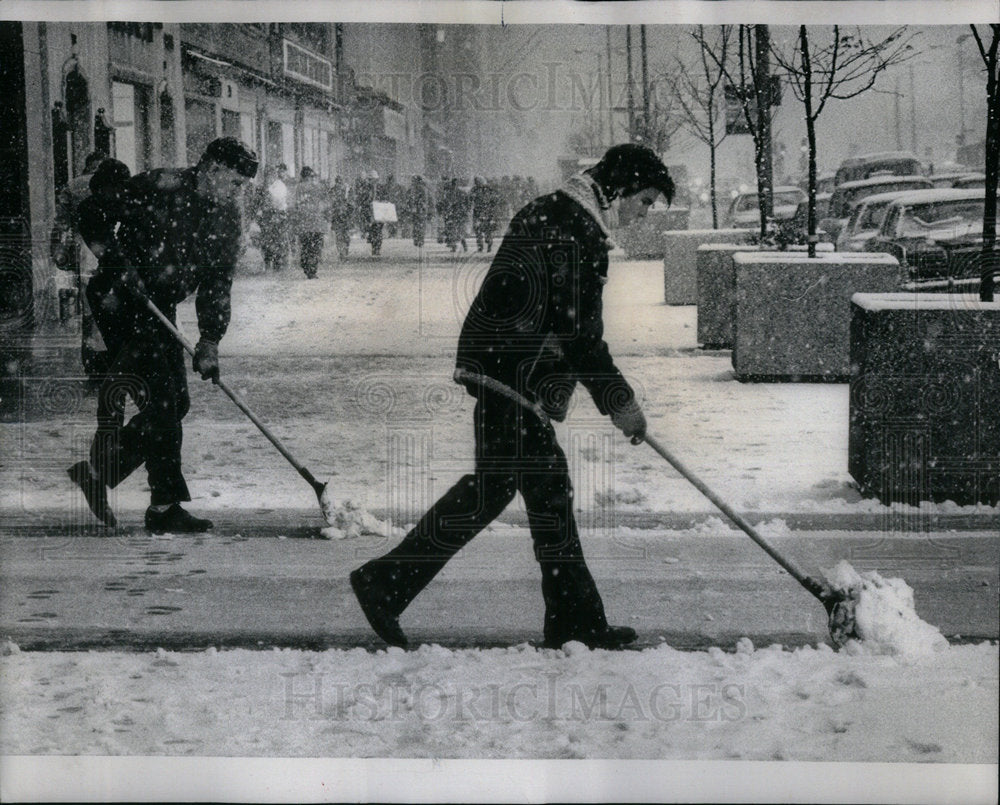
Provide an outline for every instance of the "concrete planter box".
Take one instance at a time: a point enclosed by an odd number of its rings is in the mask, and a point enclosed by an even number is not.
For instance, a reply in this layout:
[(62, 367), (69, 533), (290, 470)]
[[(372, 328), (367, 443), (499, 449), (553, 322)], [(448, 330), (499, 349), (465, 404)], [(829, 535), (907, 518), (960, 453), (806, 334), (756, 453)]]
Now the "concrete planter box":
[[(735, 299), (735, 270), (732, 257), (736, 252), (759, 252), (759, 246), (750, 244), (742, 245), (722, 243), (698, 246), (696, 260), (697, 342), (707, 349), (733, 348), (733, 322)], [(787, 252), (768, 252), (780, 257), (790, 252), (796, 254), (805, 251), (806, 246), (791, 246)], [(821, 243), (817, 245), (820, 252), (833, 252), (833, 244)]]
[(732, 258), (736, 252), (755, 252), (759, 249), (756, 245), (726, 243), (710, 243), (697, 246), (696, 260), (697, 341), (706, 349), (728, 349), (733, 347), (733, 309), (735, 301), (735, 273)]
[(852, 365), (850, 405), (849, 470), (863, 492), (885, 503), (902, 502), (918, 505), (921, 501), (998, 505), (1000, 495), (1000, 302), (983, 303), (974, 295), (892, 293), (888, 294), (858, 294), (853, 297), (850, 343)]
[(899, 287), (901, 273), (897, 260), (890, 255), (866, 253), (823, 253), (812, 259), (801, 253), (778, 252), (734, 253), (735, 287), (732, 364), (740, 380), (847, 380), (850, 373), (850, 298), (857, 292), (879, 293), (892, 292)]
[(663, 232), (670, 230), (686, 230), (688, 224), (689, 210), (685, 208), (672, 208), (664, 210), (651, 211), (642, 219), (622, 229), (618, 239), (628, 259), (656, 259), (664, 257)]
[(705, 229), (662, 233), (662, 246), (664, 258), (664, 297), (666, 304), (675, 305), (695, 304), (698, 298), (697, 287), (697, 251), (702, 244), (727, 244), (734, 245), (745, 244), (756, 231), (749, 229)]

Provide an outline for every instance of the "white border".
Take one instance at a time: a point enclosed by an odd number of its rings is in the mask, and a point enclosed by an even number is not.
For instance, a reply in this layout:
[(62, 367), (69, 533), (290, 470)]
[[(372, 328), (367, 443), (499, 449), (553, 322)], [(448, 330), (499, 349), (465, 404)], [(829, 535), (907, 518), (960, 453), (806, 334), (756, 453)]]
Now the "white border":
[(864, 764), (717, 761), (682, 762), (622, 760), (449, 760), (95, 757), (0, 757), (0, 799), (7, 801), (97, 801), (218, 800), (243, 802), (405, 801), (410, 802), (538, 802), (561, 801), (654, 802), (759, 802), (976, 803), (997, 802), (997, 766), (892, 763)]
[(214, 22), (246, 22), (332, 20), (343, 22), (431, 22), (443, 24), (615, 24), (763, 23), (786, 25), (806, 21), (812, 24), (904, 24), (922, 25), (996, 22), (1000, 17), (1000, 0), (716, 0), (631, 0), (627, 2), (581, 2), (577, 0), (287, 0), (278, 3), (267, 0), (3, 0), (0, 4), (0, 19), (50, 19), (64, 21), (120, 20)]
[[(977, 803), (998, 801), (997, 765), (670, 761), (441, 760), (33, 756), (0, 758), (0, 801), (179, 801), (204, 800), (248, 802), (401, 801), (420, 802), (599, 801), (808, 802)], [(1000, 17), (1000, 0), (718, 0), (669, 0), (583, 3), (567, 0), (289, 0), (282, 2), (239, 0), (0, 0), (0, 20), (101, 21), (111, 19), (152, 21), (235, 22), (334, 20), (345, 22), (419, 22), (477, 24), (670, 24), (755, 22), (785, 25), (802, 23), (905, 24), (923, 25), (996, 22)]]

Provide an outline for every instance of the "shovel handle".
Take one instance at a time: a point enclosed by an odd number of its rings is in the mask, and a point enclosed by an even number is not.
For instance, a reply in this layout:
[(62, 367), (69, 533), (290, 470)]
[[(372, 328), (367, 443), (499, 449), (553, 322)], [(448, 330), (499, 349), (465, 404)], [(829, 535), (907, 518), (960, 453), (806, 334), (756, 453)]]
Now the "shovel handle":
[(650, 435), (646, 434), (643, 439), (651, 447), (704, 495), (733, 522), (751, 538), (783, 568), (804, 587), (821, 600), (824, 600), (828, 592), (824, 585), (807, 575), (792, 562), (777, 551), (764, 539), (748, 521), (730, 507), (666, 448)]
[[(318, 495), (322, 493), (323, 485), (315, 479), (311, 472), (298, 461), (278, 438), (268, 428), (249, 407), (243, 399), (220, 378), (216, 377), (212, 380), (238, 407), (314, 489)], [(149, 298), (143, 298), (147, 307), (167, 330), (176, 338), (192, 357), (195, 353), (195, 347)]]

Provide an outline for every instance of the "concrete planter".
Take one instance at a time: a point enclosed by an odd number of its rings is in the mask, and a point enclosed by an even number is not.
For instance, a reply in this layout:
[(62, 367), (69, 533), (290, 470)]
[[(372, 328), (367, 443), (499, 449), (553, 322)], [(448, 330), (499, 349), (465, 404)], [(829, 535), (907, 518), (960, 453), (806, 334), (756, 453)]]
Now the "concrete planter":
[[(698, 247), (696, 259), (696, 275), (697, 333), (698, 343), (707, 349), (733, 348), (733, 313), (735, 301), (735, 270), (731, 256), (738, 252), (759, 252), (760, 247), (752, 244), (740, 245), (722, 243), (718, 244), (706, 244)], [(806, 250), (806, 246), (791, 246), (787, 252), (771, 252), (779, 257), (790, 252), (797, 254)], [(833, 252), (833, 245), (827, 243), (817, 244), (819, 252)]]
[(697, 251), (702, 244), (745, 244), (756, 231), (748, 229), (706, 229), (662, 233), (662, 246), (664, 258), (664, 296), (666, 304), (677, 305), (695, 304), (698, 298), (697, 287)]
[(651, 211), (642, 219), (624, 228), (621, 232), (618, 239), (628, 259), (655, 259), (664, 257), (663, 232), (670, 230), (686, 230), (688, 224), (689, 210), (685, 208), (671, 208), (664, 210)]
[(973, 295), (895, 293), (891, 294), (858, 294), (853, 297), (850, 344), (852, 366), (850, 406), (849, 471), (863, 491), (884, 503), (903, 502), (916, 505), (924, 501), (998, 505), (1000, 495), (1000, 302), (982, 303)]
[(697, 339), (699, 344), (708, 349), (728, 349), (733, 347), (733, 310), (735, 299), (735, 271), (732, 258), (735, 253), (759, 251), (756, 245), (725, 243), (710, 243), (697, 246), (696, 259)]
[(735, 278), (732, 364), (740, 380), (847, 380), (850, 372), (850, 297), (857, 292), (882, 293), (897, 290), (900, 282), (900, 266), (891, 255), (866, 253), (823, 253), (812, 259), (801, 253), (775, 252), (750, 253), (742, 252), (733, 255)]

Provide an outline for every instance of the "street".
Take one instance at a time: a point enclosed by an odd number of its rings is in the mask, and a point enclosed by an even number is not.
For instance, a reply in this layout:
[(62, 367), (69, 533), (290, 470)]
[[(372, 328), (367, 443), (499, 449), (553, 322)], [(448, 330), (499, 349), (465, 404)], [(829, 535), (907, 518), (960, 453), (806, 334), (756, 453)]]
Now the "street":
[[(3, 466), (2, 632), (24, 648), (123, 648), (287, 645), (305, 647), (377, 646), (345, 583), (349, 570), (393, 544), (389, 531), (335, 543), (318, 539), (323, 522), (312, 491), (232, 403), (209, 384), (190, 375), (192, 411), (185, 421), (185, 465), (194, 498), (191, 509), (215, 518), (216, 529), (203, 537), (156, 538), (140, 527), (147, 490), (140, 472), (111, 494), (123, 528), (109, 537), (98, 531), (63, 470), (89, 442), (95, 398), (81, 393), (35, 399), (25, 422), (2, 425), (16, 458)], [(341, 265), (328, 253), (315, 282), (289, 267), (281, 276), (244, 275), (234, 283), (233, 323), (222, 345), (224, 377), (318, 478), (329, 479), (336, 500), (351, 501), (392, 524), (397, 535), (471, 466), (471, 398), (449, 379), (461, 316), (489, 261), (485, 254), (453, 255), (433, 243), (420, 261), (411, 243), (389, 240), (381, 260), (365, 255), (355, 239), (353, 259)], [(742, 384), (733, 379), (727, 352), (698, 351), (694, 341), (695, 310), (662, 305), (661, 263), (614, 260), (605, 297), (606, 339), (643, 399), (652, 431), (674, 447), (706, 482), (813, 575), (841, 560), (906, 579), (915, 589), (918, 612), (952, 638), (997, 638), (996, 511), (983, 507), (932, 506), (888, 509), (858, 495), (846, 472), (847, 384)], [(584, 548), (612, 615), (640, 631), (640, 646), (731, 647), (739, 637), (797, 645), (826, 639), (824, 609), (647, 447), (628, 445), (578, 389), (570, 418), (558, 428), (569, 457)], [(402, 623), (418, 640), (462, 647), (539, 640), (542, 603), (522, 504), (518, 499), (491, 528), (461, 553), (407, 612)], [(178, 313), (182, 330), (197, 332), (193, 301)], [(50, 353), (72, 362), (72, 336), (63, 335)]]

